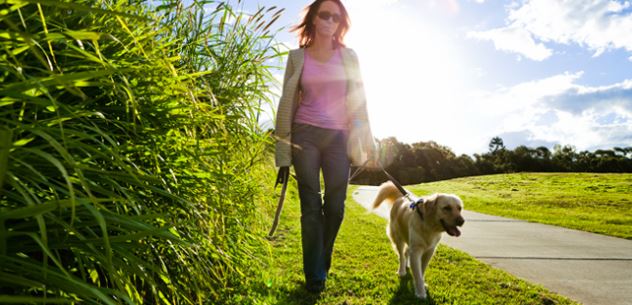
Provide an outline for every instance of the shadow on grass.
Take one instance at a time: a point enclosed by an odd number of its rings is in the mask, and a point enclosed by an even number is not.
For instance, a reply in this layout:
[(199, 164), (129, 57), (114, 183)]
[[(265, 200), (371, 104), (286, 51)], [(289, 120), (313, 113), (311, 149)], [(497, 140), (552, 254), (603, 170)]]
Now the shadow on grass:
[[(392, 305), (415, 304), (420, 304), (421, 301), (415, 296), (412, 277), (409, 272), (406, 276), (398, 278), (400, 282), (397, 290), (396, 290), (388, 304)], [(426, 300), (421, 303), (422, 304), (432, 305), (436, 305), (435, 301), (434, 301), (430, 290), (427, 291), (428, 296)]]
[(312, 293), (308, 292), (302, 284), (298, 285), (294, 285), (291, 289), (286, 290), (284, 294), (283, 291), (280, 291), (280, 295), (278, 297), (278, 305), (291, 305), (295, 304), (300, 305), (312, 305), (317, 304), (321, 297), (320, 293)]

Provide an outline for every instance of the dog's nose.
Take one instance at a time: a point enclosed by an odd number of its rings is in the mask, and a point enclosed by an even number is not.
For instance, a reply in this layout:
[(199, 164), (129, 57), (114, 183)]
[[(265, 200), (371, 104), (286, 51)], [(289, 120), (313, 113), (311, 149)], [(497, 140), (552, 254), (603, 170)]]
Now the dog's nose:
[(458, 226), (462, 226), (464, 223), (464, 218), (461, 216), (459, 216), (456, 220), (456, 225)]

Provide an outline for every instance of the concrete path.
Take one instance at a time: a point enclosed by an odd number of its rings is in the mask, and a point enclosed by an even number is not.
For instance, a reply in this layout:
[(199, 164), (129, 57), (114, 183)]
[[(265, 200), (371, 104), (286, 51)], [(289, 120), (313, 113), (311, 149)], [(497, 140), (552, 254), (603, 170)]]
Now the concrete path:
[[(632, 241), (553, 226), (487, 215), (469, 211), (464, 211), (465, 224), (462, 229), (462, 237), (454, 238), (444, 234), (441, 242), (449, 246), (466, 252), (478, 259), (528, 281), (539, 284), (550, 290), (585, 304), (605, 305), (632, 304)], [(353, 198), (364, 207), (370, 207), (376, 194), (377, 187), (361, 186), (353, 193)], [(388, 210), (383, 208), (376, 213), (388, 219)]]

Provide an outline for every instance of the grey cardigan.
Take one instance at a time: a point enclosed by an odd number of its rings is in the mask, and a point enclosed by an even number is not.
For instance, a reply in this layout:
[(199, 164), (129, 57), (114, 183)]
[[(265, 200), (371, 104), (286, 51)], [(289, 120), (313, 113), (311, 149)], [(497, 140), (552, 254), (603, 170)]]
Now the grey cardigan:
[[(349, 117), (349, 138), (347, 152), (352, 164), (357, 166), (361, 165), (371, 156), (376, 157), (376, 148), (369, 124), (366, 103), (366, 97), (360, 72), (357, 56), (351, 48), (342, 48), (342, 58), (348, 82), (346, 104)], [(304, 60), (304, 48), (290, 50), (288, 57), (284, 78), (282, 93), (278, 106), (275, 130), (276, 146), (275, 161), (277, 167), (290, 166), (292, 162), (292, 124), (295, 113), (300, 103), (300, 81)]]

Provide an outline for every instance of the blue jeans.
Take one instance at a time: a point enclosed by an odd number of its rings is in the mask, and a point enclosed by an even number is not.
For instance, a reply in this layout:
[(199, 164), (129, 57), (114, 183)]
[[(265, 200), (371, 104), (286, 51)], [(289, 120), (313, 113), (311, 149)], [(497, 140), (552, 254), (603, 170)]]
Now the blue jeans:
[[(296, 174), (301, 205), (301, 225), (303, 256), (303, 268), (307, 283), (325, 280), (330, 267), (334, 243), (344, 215), (344, 205), (349, 177), (350, 163), (347, 153), (347, 132), (340, 130), (326, 129), (304, 124), (294, 123), (292, 130), (292, 140), (293, 144), (292, 159)], [(324, 180), (324, 194), (321, 198), (320, 179), (321, 168)]]

